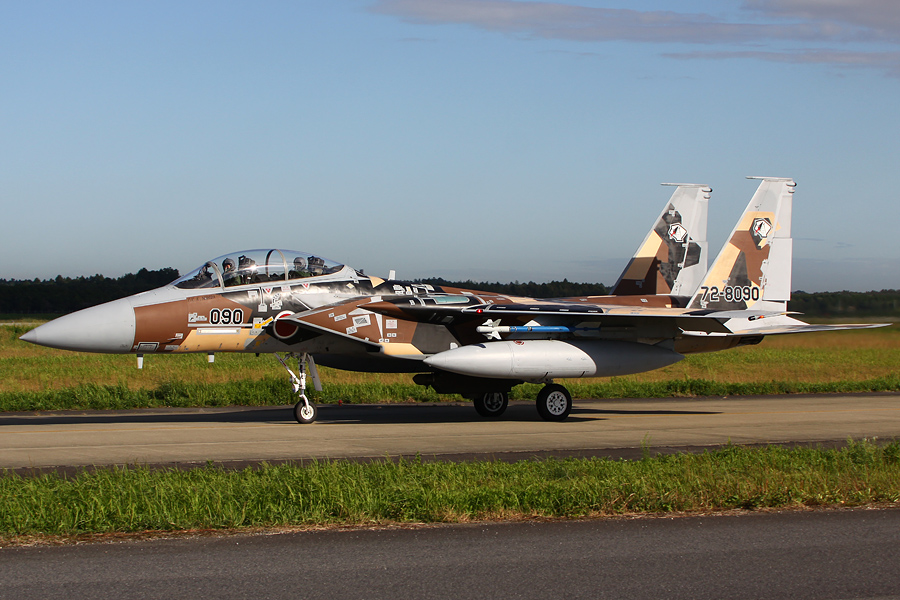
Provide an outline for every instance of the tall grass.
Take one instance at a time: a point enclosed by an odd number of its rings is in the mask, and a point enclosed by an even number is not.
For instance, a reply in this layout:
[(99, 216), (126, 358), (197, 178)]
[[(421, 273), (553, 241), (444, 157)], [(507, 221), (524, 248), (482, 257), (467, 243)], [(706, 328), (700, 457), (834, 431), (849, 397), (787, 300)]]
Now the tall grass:
[[(67, 352), (30, 345), (16, 339), (30, 327), (0, 326), (0, 411), (21, 410), (126, 408), (160, 406), (268, 405), (292, 402), (286, 375), (273, 357), (219, 353), (214, 364), (207, 364), (205, 355), (147, 356), (143, 370), (136, 369), (133, 355), (107, 355)], [(772, 337), (760, 345), (707, 354), (692, 355), (671, 367), (625, 377), (580, 379), (563, 381), (577, 397), (650, 397), (827, 392), (900, 391), (900, 326), (881, 329)], [(324, 391), (314, 395), (316, 402), (362, 402), (459, 400), (459, 396), (442, 396), (412, 383), (411, 375), (358, 373), (321, 368)], [(525, 385), (513, 389), (515, 399), (533, 399), (539, 387)]]
[[(0, 412), (55, 410), (93, 410), (170, 407), (264, 406), (295, 403), (298, 398), (291, 393), (290, 387), (285, 379), (268, 378), (259, 380), (243, 380), (212, 384), (180, 381), (167, 381), (152, 389), (142, 388), (133, 389), (124, 384), (112, 385), (85, 384), (73, 387), (34, 392), (0, 392)], [(318, 403), (358, 402), (367, 403), (401, 401), (438, 401), (456, 397), (440, 396), (430, 389), (412, 384), (339, 384), (325, 386), (322, 392), (308, 392), (313, 400)]]
[(571, 459), (515, 462), (424, 463), (416, 460), (386, 461), (365, 464), (342, 461), (260, 467), (234, 471), (211, 467), (183, 471), (140, 468), (85, 471), (70, 479), (52, 473), (30, 478), (8, 473), (0, 477), (0, 535), (11, 536), (34, 534), (70, 535), (83, 533), (340, 524), (348, 525), (423, 522), (462, 522), (472, 520), (548, 517), (576, 518), (631, 513), (844, 505), (900, 501), (900, 443), (879, 446), (861, 441), (838, 450), (772, 447), (761, 449), (730, 447), (708, 453), (661, 456), (632, 462), (603, 459)]
[[(153, 389), (132, 389), (125, 385), (101, 385), (91, 384), (39, 392), (0, 392), (0, 412), (56, 410), (93, 410), (174, 407), (263, 406), (293, 403), (297, 400), (284, 380), (270, 378), (210, 384), (168, 381)], [(656, 382), (637, 382), (624, 379), (616, 379), (601, 383), (582, 383), (577, 380), (568, 381), (567, 385), (575, 398), (648, 398), (782, 394), (795, 393), (847, 393), (889, 391), (900, 391), (900, 373), (870, 380), (823, 383), (772, 382), (750, 383), (726, 383), (708, 380), (679, 380)], [(309, 392), (313, 401), (319, 403), (351, 402), (358, 403), (463, 401), (459, 395), (439, 395), (431, 389), (413, 384), (383, 384), (375, 381), (370, 384), (327, 384), (321, 392)], [(542, 385), (526, 384), (512, 389), (511, 398), (515, 400), (534, 400)]]

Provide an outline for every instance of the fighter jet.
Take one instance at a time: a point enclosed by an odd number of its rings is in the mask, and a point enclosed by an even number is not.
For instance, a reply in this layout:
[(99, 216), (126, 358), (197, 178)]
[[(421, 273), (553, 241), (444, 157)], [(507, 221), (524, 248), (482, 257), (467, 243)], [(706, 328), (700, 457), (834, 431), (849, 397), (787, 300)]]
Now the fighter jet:
[[(791, 261), (791, 205), (795, 184), (791, 179), (765, 177), (710, 270), (706, 269), (706, 215), (710, 189), (703, 185), (680, 183), (616, 284), (614, 295), (544, 300), (380, 278), (307, 252), (272, 249), (236, 252), (213, 259), (167, 286), (62, 316), (20, 336), (23, 341), (75, 351), (137, 354), (139, 368), (145, 354), (207, 353), (212, 361), (216, 352), (272, 353), (286, 369), (298, 400), (293, 411), (298, 423), (313, 423), (318, 411), (305, 393), (307, 370), (317, 390), (321, 389), (316, 364), (355, 371), (416, 373), (414, 381), (444, 394), (457, 393), (473, 400), (478, 414), (493, 419), (506, 411), (510, 389), (524, 382), (544, 383), (535, 404), (542, 419), (564, 421), (573, 407), (570, 393), (553, 379), (623, 375), (652, 370), (678, 362), (688, 353), (714, 351), (760, 342), (765, 335), (879, 326), (875, 325), (809, 325), (789, 316)], [(288, 363), (297, 359), (296, 373)]]

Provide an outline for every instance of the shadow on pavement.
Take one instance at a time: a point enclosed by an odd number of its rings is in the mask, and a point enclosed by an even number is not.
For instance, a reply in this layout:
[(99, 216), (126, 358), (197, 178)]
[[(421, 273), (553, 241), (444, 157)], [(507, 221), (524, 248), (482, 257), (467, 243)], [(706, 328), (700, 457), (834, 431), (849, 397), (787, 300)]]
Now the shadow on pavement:
[[(275, 423), (295, 424), (292, 406), (272, 406), (268, 407), (166, 408), (97, 411), (68, 411), (13, 413), (0, 414), (0, 426), (120, 423)], [(314, 427), (356, 422), (369, 423), (442, 423), (487, 421), (491, 420), (524, 422), (541, 421), (531, 401), (512, 401), (505, 413), (498, 419), (484, 419), (477, 414), (470, 403), (431, 403), (318, 405), (318, 420)], [(620, 409), (604, 409), (601, 401), (578, 401), (565, 422), (575, 423), (603, 419), (605, 415), (687, 415), (720, 414), (720, 411), (675, 410)]]

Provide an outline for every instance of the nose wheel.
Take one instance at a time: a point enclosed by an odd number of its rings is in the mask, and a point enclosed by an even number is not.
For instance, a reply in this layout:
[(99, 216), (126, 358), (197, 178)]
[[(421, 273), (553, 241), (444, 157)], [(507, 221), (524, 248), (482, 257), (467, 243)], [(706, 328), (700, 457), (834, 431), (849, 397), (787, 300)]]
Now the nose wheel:
[(304, 393), (294, 407), (294, 415), (299, 424), (308, 424), (314, 422), (317, 416), (317, 409), (315, 405), (310, 402)]
[[(307, 367), (313, 379), (314, 388), (318, 391), (322, 390), (313, 356), (303, 352), (298, 356), (292, 353), (283, 358), (276, 353), (275, 357), (279, 360), (290, 376), (293, 393), (299, 395), (299, 401), (294, 405), (293, 414), (299, 424), (308, 424), (314, 422), (317, 416), (317, 408), (308, 398), (305, 393), (307, 373)], [(297, 356), (299, 376), (289, 367), (285, 358), (289, 358)]]

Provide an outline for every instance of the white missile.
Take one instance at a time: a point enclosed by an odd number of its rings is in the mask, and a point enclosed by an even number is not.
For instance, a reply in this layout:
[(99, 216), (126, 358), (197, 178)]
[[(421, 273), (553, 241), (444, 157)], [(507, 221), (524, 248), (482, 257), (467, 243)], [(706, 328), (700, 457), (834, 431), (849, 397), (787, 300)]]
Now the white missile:
[[(479, 326), (475, 329), (479, 333), (571, 333), (576, 329), (568, 326)], [(600, 328), (592, 328), (598, 331)]]
[(616, 376), (642, 372), (674, 364), (684, 358), (681, 354), (667, 348), (634, 342), (607, 340), (588, 341), (538, 340), (507, 340), (468, 345), (435, 354), (424, 361), (429, 367), (475, 377), (530, 380), (539, 381), (555, 378), (603, 376)]

